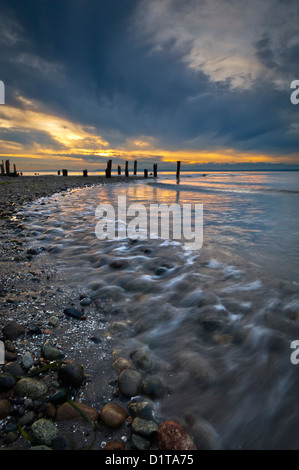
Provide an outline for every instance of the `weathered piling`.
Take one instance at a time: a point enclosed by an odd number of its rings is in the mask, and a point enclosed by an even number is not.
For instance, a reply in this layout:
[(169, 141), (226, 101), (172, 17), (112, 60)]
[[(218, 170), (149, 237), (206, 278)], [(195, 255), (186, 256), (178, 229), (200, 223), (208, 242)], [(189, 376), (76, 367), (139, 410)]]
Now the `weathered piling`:
[(155, 179), (157, 176), (157, 163), (156, 163), (154, 164), (153, 165), (153, 175)]
[(118, 165), (118, 175), (121, 175), (121, 167), (122, 166)]
[(126, 161), (125, 164), (125, 176), (128, 177), (129, 175), (128, 165), (128, 161)]
[(179, 181), (180, 175), (180, 170), (181, 162), (179, 161), (177, 161), (177, 166), (176, 177)]
[(57, 173), (58, 176), (60, 176), (60, 170), (58, 170)]
[(107, 164), (106, 173), (106, 177), (109, 178), (111, 177), (112, 164), (112, 160), (108, 160)]
[(88, 175), (88, 170), (86, 169), (84, 170), (83, 171), (83, 177), (87, 177)]
[(148, 176), (148, 170), (146, 169), (144, 169), (144, 178), (147, 178)]
[(5, 166), (6, 174), (9, 175), (10, 173), (10, 161), (8, 160), (5, 161)]
[(62, 175), (64, 176), (68, 176), (68, 170), (66, 169), (62, 169)]
[(134, 175), (137, 175), (137, 162), (135, 159), (134, 164)]

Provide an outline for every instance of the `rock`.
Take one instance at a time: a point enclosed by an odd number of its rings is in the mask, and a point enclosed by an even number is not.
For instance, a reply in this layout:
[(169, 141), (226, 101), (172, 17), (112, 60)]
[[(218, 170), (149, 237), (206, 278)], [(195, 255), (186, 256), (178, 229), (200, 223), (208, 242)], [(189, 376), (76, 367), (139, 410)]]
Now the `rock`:
[(134, 417), (139, 417), (139, 418), (152, 420), (154, 415), (155, 410), (154, 406), (151, 402), (147, 401), (143, 401), (139, 402), (133, 402), (128, 405), (128, 407), (130, 414)]
[(57, 427), (51, 420), (43, 418), (40, 419), (36, 421), (35, 421), (31, 427), (32, 435), (34, 439), (37, 443), (45, 445), (50, 446), (53, 441), (57, 436), (58, 435), (58, 431)]
[(117, 441), (110, 441), (105, 445), (104, 450), (125, 450), (125, 444), (123, 442)]
[(46, 359), (52, 361), (58, 360), (61, 356), (61, 351), (57, 348), (50, 343), (52, 342), (46, 341), (42, 346), (42, 356)]
[(156, 268), (155, 271), (155, 275), (157, 276), (161, 276), (167, 273), (168, 269), (167, 268), (163, 266), (160, 266)]
[(85, 378), (83, 366), (74, 362), (75, 363), (71, 363), (63, 364), (58, 370), (58, 377), (62, 383), (62, 384), (66, 386), (70, 386), (75, 388), (79, 388), (82, 384)]
[(128, 369), (132, 368), (133, 365), (131, 361), (127, 360), (126, 358), (122, 358), (120, 357), (113, 362), (112, 366), (117, 370), (120, 372), (126, 369)]
[(90, 298), (86, 297), (84, 298), (80, 301), (80, 305), (83, 307), (87, 307), (91, 305), (92, 301)]
[(51, 448), (45, 445), (36, 445), (38, 446), (34, 446), (30, 448), (30, 450), (45, 451), (53, 450)]
[(120, 405), (116, 403), (108, 403), (102, 408), (101, 415), (101, 419), (102, 421), (106, 426), (115, 428), (121, 426), (128, 416), (128, 413), (126, 409)]
[(28, 370), (29, 369), (33, 366), (34, 362), (34, 359), (32, 355), (28, 350), (23, 356), (21, 361), (24, 368)]
[(11, 374), (6, 372), (0, 374), (0, 391), (6, 391), (10, 389), (15, 385), (16, 381), (15, 377)]
[(12, 341), (15, 340), (21, 336), (25, 334), (25, 328), (15, 322), (9, 322), (3, 327), (2, 331), (5, 337), (8, 339)]
[(36, 417), (35, 413), (31, 410), (28, 410), (18, 421), (18, 422), (22, 428), (23, 427), (28, 426), (32, 424), (36, 418)]
[(60, 435), (53, 441), (52, 445), (52, 449), (55, 450), (75, 450), (74, 446), (71, 439), (64, 435)]
[(113, 332), (118, 332), (126, 330), (128, 326), (127, 322), (123, 321), (116, 321), (111, 324), (110, 329)]
[(175, 451), (188, 450), (198, 450), (195, 444), (189, 435), (180, 424), (174, 421), (167, 421), (162, 423), (158, 431), (158, 442), (159, 450), (171, 450)]
[(19, 363), (15, 362), (8, 362), (4, 365), (3, 370), (3, 371), (9, 373), (15, 377), (15, 378), (24, 376), (25, 374), (24, 370), (23, 369)]
[(192, 434), (198, 450), (222, 450), (222, 445), (221, 440), (218, 434), (215, 429), (211, 425), (211, 424), (206, 421), (202, 419), (194, 418), (194, 416), (186, 416), (186, 422), (190, 425)]
[(34, 399), (38, 399), (42, 397), (47, 393), (48, 389), (46, 385), (41, 381), (29, 377), (25, 377), (23, 378), (22, 378), (16, 383), (15, 388), (17, 395)]
[(159, 377), (153, 376), (148, 378), (144, 381), (142, 390), (144, 394), (148, 395), (153, 398), (158, 398), (164, 395), (165, 391), (165, 388), (162, 382)]
[(145, 370), (149, 370), (152, 368), (153, 364), (150, 355), (143, 350), (142, 349), (138, 349), (138, 350), (133, 351), (130, 353), (130, 357), (132, 360), (135, 366), (141, 369)]
[[(84, 419), (76, 409), (67, 402), (64, 403), (57, 408), (56, 421), (73, 420), (85, 421)], [(92, 421), (98, 421), (100, 417), (99, 411), (85, 404), (78, 402), (74, 402), (77, 407)]]
[(132, 434), (132, 443), (133, 447), (139, 450), (148, 450), (150, 446), (150, 441), (136, 434)]
[(6, 399), (0, 399), (0, 420), (4, 419), (5, 418), (10, 415), (11, 411), (11, 403)]
[(53, 403), (48, 402), (41, 408), (41, 412), (45, 418), (55, 419), (56, 417), (56, 408), (53, 404)]
[(13, 344), (10, 340), (6, 340), (4, 343), (5, 349), (9, 352), (15, 353), (16, 349), (15, 351), (15, 346)]
[(48, 400), (49, 402), (55, 404), (53, 405), (58, 405), (64, 403), (66, 400), (68, 395), (68, 391), (67, 388), (61, 387), (52, 395), (50, 396)]
[(59, 323), (59, 321), (58, 317), (57, 317), (53, 315), (49, 318), (48, 325), (52, 327), (57, 327)]
[(133, 420), (131, 430), (132, 428), (132, 432), (140, 435), (144, 437), (149, 437), (158, 432), (158, 427), (156, 423), (154, 421), (137, 417)]
[(114, 269), (119, 269), (124, 268), (128, 266), (128, 261), (125, 259), (116, 259), (112, 261), (109, 266)]
[(85, 319), (85, 317), (81, 311), (75, 308), (71, 307), (64, 309), (64, 314), (71, 317), (78, 319), (82, 319), (81, 320)]
[(212, 382), (215, 378), (215, 372), (206, 359), (205, 359), (196, 352), (187, 352), (180, 355), (178, 362), (179, 367), (180, 367), (187, 371), (190, 376), (196, 380), (203, 384), (208, 384)]
[(15, 441), (19, 438), (19, 432), (15, 431), (11, 431), (7, 433), (7, 434), (4, 438), (4, 444), (9, 444)]
[(125, 369), (120, 373), (118, 381), (120, 392), (124, 395), (130, 397), (138, 395), (141, 389), (142, 382), (143, 378), (139, 372), (132, 369)]

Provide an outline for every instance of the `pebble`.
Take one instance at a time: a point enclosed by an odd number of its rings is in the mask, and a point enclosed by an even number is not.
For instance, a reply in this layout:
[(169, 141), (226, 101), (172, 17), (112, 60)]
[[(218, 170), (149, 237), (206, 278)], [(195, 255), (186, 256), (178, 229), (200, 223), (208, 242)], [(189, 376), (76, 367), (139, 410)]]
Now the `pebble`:
[(106, 426), (115, 428), (121, 426), (128, 416), (128, 413), (126, 409), (122, 406), (116, 403), (108, 403), (102, 408), (101, 415), (101, 419), (102, 421)]
[(150, 446), (150, 441), (149, 441), (143, 437), (140, 437), (142, 436), (136, 434), (132, 434), (132, 446), (138, 450), (148, 450)]
[(152, 420), (154, 415), (155, 409), (154, 404), (148, 401), (143, 401), (139, 402), (133, 402), (129, 403), (128, 407), (130, 414), (134, 417), (138, 417), (144, 419), (148, 419)]
[(174, 451), (189, 450), (198, 450), (195, 444), (189, 435), (180, 424), (174, 421), (166, 421), (159, 426), (158, 435), (158, 440), (159, 450), (170, 450)]
[(0, 419), (3, 419), (10, 415), (11, 411), (11, 403), (6, 399), (0, 399)]
[(46, 359), (52, 361), (58, 360), (61, 356), (61, 351), (53, 345), (48, 341), (46, 341), (42, 346), (42, 356)]
[(138, 349), (138, 350), (133, 351), (130, 353), (130, 357), (132, 360), (135, 366), (141, 369), (145, 370), (149, 370), (152, 368), (153, 364), (150, 355), (143, 350), (142, 349)]
[(74, 317), (72, 318), (80, 319), (82, 320), (86, 318), (81, 311), (73, 307), (69, 307), (69, 308), (64, 309), (64, 314), (67, 316)]
[(50, 446), (53, 441), (57, 436), (58, 434), (58, 429), (56, 425), (50, 420), (48, 419), (42, 418), (36, 421), (35, 421), (31, 427), (32, 434), (35, 441), (39, 444)]
[(18, 362), (7, 362), (4, 366), (3, 368), (4, 372), (5, 372), (12, 374), (15, 378), (20, 377), (25, 375), (25, 372), (21, 366)]
[(13, 387), (15, 385), (16, 381), (15, 377), (12, 374), (3, 372), (3, 373), (0, 374), (0, 391), (6, 391)]
[[(57, 408), (56, 421), (73, 420), (85, 420), (76, 409), (67, 402), (64, 403)], [(77, 407), (92, 421), (98, 421), (100, 417), (99, 411), (85, 404), (78, 402), (74, 402)]]
[(153, 398), (158, 398), (163, 396), (165, 392), (165, 388), (160, 378), (156, 376), (153, 376), (148, 378), (144, 381), (142, 390), (144, 394), (148, 395)]
[(104, 445), (104, 450), (125, 450), (125, 444), (123, 442), (115, 441), (111, 441)]
[(17, 394), (17, 395), (34, 399), (38, 399), (42, 397), (47, 393), (48, 389), (46, 385), (43, 382), (33, 378), (28, 377), (24, 377), (19, 380), (15, 386), (15, 390)]
[(120, 357), (113, 362), (112, 366), (120, 372), (126, 369), (128, 369), (132, 368), (133, 365), (131, 361), (127, 360), (126, 358), (122, 358)]
[(149, 437), (158, 432), (158, 426), (154, 421), (137, 417), (133, 419), (132, 428), (132, 432), (142, 436), (145, 437)]
[(59, 323), (59, 321), (58, 317), (57, 317), (53, 315), (49, 318), (48, 325), (52, 327), (57, 327)]
[(118, 380), (119, 389), (122, 394), (126, 396), (130, 397), (138, 395), (141, 389), (142, 381), (143, 380), (142, 376), (139, 372), (132, 369), (124, 369), (120, 374)]
[(2, 329), (2, 331), (5, 337), (10, 340), (12, 341), (15, 340), (21, 336), (25, 334), (25, 328), (15, 322), (8, 322)]
[(80, 302), (80, 304), (82, 307), (86, 307), (91, 305), (92, 301), (90, 298), (87, 297), (83, 298)]
[(35, 414), (32, 410), (29, 410), (19, 419), (18, 423), (23, 427), (30, 425), (34, 422), (35, 418)]
[(77, 363), (73, 362), (74, 363), (64, 364), (58, 369), (58, 377), (60, 381), (61, 381), (63, 385), (78, 388), (81, 386), (85, 378), (83, 366)]
[(188, 372), (191, 377), (203, 384), (208, 384), (214, 380), (215, 376), (215, 372), (206, 359), (205, 359), (199, 354), (195, 352), (188, 352), (188, 351), (180, 355), (178, 362), (179, 366)]
[(34, 362), (34, 359), (32, 355), (28, 350), (23, 356), (21, 360), (22, 364), (24, 367), (24, 368), (28, 370), (29, 369), (33, 366)]

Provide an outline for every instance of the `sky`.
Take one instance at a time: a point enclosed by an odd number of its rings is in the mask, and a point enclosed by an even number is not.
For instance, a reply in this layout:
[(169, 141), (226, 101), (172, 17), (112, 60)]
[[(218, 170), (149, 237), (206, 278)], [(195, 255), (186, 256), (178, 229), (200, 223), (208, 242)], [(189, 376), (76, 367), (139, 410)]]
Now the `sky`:
[(116, 165), (137, 160), (142, 168), (157, 162), (158, 168), (173, 169), (177, 160), (182, 161), (182, 169), (205, 165), (211, 168), (235, 164), (256, 167), (274, 163), (276, 168), (299, 164), (299, 106), (291, 103), (291, 82), (299, 79), (299, 0), (124, 0), (0, 0), (0, 77), (5, 87), (5, 103), (0, 105), (0, 159), (10, 159), (20, 171), (39, 171), (66, 168), (70, 170), (97, 170), (105, 167), (109, 158)]

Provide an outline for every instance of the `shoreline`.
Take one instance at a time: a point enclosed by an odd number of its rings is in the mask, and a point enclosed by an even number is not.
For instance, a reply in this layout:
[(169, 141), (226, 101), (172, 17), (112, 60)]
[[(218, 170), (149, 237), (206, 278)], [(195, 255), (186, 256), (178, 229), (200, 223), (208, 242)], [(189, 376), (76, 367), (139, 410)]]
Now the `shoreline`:
[[(26, 222), (15, 217), (19, 209), (37, 199), (72, 189), (93, 185), (120, 183), (132, 183), (136, 180), (143, 180), (143, 177), (87, 177), (33, 176), (14, 178), (0, 178), (0, 194), (1, 210), (0, 214), (1, 240), (0, 261), (2, 280), (0, 295), (1, 314), (0, 319), (1, 339), (9, 349), (6, 353), (6, 365), (0, 367), (6, 375), (11, 373), (18, 363), (26, 377), (41, 367), (48, 366), (57, 360), (83, 367), (84, 375), (83, 383), (68, 389), (68, 396), (77, 404), (82, 403), (85, 415), (98, 425), (97, 438), (90, 448), (98, 450), (158, 450), (157, 432), (158, 426), (153, 419), (142, 420), (154, 428), (149, 437), (136, 433), (132, 444), (132, 424), (139, 416), (129, 411), (130, 398), (119, 391), (119, 376), (124, 369), (134, 370), (141, 378), (144, 373), (127, 357), (123, 357), (118, 348), (124, 331), (122, 327), (125, 319), (113, 311), (113, 302), (108, 299), (82, 306), (88, 295), (75, 286), (68, 284), (66, 267), (47, 251), (35, 252), (29, 249), (30, 233), (26, 233)], [(54, 424), (59, 433), (49, 448), (78, 450), (86, 448), (92, 443), (93, 427), (69, 406), (65, 416), (60, 409), (66, 406), (65, 398), (54, 397), (63, 391), (64, 384), (59, 378), (59, 367), (33, 377), (47, 387), (47, 397), (29, 398), (15, 391), (15, 385), (20, 383), (19, 375), (12, 387), (0, 389), (0, 448), (19, 450), (31, 449), (33, 444), (22, 436), (18, 422), (26, 433), (32, 434), (32, 425), (39, 420), (45, 420)], [(10, 340), (4, 333), (6, 325), (12, 322), (23, 329), (23, 333)], [(64, 314), (67, 308), (82, 312), (81, 318)], [(105, 404), (108, 415), (107, 421), (102, 417)], [(50, 346), (50, 353), (45, 354), (45, 345)], [(9, 407), (6, 417), (3, 408), (5, 404)], [(141, 403), (152, 403), (143, 397)], [(117, 425), (108, 422), (117, 419)], [(29, 358), (29, 367), (24, 365)], [(41, 448), (48, 445), (40, 442)]]

